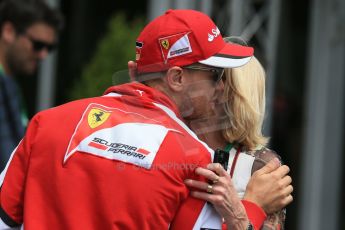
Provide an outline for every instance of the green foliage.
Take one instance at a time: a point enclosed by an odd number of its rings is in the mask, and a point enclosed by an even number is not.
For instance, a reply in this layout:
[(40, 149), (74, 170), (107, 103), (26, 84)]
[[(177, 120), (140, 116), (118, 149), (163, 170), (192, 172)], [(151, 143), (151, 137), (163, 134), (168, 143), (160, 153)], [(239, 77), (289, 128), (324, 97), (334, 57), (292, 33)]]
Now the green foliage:
[(110, 21), (107, 34), (105, 36), (99, 43), (95, 53), (89, 64), (83, 70), (81, 78), (74, 86), (71, 92), (71, 99), (75, 99), (88, 97), (99, 96), (110, 86), (120, 84), (129, 81), (129, 78), (127, 68), (127, 62), (130, 60), (134, 60), (135, 56), (135, 40), (143, 27), (143, 21), (137, 20), (129, 25), (124, 16), (125, 15), (119, 14), (113, 17)]

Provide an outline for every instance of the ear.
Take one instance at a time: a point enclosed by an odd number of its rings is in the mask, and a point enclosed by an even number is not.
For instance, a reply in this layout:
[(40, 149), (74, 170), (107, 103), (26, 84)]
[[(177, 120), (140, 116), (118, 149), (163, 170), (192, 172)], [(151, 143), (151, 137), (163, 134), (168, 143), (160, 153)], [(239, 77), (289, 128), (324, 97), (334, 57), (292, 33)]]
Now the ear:
[(11, 43), (15, 40), (16, 36), (16, 31), (12, 23), (10, 22), (6, 22), (2, 25), (1, 32), (1, 39), (5, 41), (7, 43)]
[(167, 71), (166, 78), (168, 85), (170, 89), (176, 92), (179, 92), (183, 90), (184, 86), (184, 82), (185, 82), (183, 70), (181, 67), (174, 66)]
[(131, 82), (136, 81), (135, 77), (137, 70), (137, 64), (133, 61), (129, 61), (128, 64), (128, 68), (130, 80)]

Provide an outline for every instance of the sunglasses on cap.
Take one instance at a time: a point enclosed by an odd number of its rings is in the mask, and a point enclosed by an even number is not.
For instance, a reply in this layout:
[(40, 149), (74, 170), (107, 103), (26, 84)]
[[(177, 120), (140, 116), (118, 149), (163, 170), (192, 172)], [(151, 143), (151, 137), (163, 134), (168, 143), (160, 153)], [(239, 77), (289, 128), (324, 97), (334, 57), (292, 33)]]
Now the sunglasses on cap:
[(238, 44), (239, 45), (248, 47), (248, 44), (245, 39), (239, 36), (231, 36), (227, 37), (224, 37), (223, 40), (228, 43)]
[(53, 44), (38, 40), (33, 38), (29, 35), (27, 34), (23, 34), (32, 44), (33, 49), (35, 52), (39, 52), (45, 49), (49, 52), (51, 52), (56, 46), (56, 44)]
[(184, 66), (183, 68), (185, 69), (201, 71), (207, 71), (212, 73), (212, 78), (215, 83), (216, 83), (220, 82), (224, 75), (224, 68), (209, 67), (199, 66)]

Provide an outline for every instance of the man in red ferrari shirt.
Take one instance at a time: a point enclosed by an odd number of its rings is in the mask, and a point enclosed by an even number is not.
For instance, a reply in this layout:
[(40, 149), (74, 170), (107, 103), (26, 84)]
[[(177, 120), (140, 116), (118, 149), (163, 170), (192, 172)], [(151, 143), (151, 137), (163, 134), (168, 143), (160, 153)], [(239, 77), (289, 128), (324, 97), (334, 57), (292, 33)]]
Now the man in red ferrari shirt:
[[(224, 43), (217, 26), (205, 14), (191, 10), (170, 10), (146, 26), (139, 36), (136, 43), (137, 80), (142, 81), (110, 87), (103, 96), (74, 101), (39, 113), (31, 120), (26, 135), (14, 152), (5, 170), (1, 175), (0, 214), (0, 229), (22, 225), (27, 229), (222, 229), (222, 217), (229, 226), (241, 227), (251, 222), (255, 228), (259, 228), (264, 218), (265, 214), (259, 206), (271, 205), (271, 209), (284, 207), (287, 202), (271, 202), (275, 199), (277, 176), (271, 176), (277, 167), (274, 162), (264, 169), (251, 184), (246, 201), (242, 203), (234, 197), (215, 200), (213, 206), (202, 200), (192, 198), (185, 183), (185, 179), (204, 180), (217, 180), (224, 175), (217, 165), (211, 164), (214, 152), (185, 125), (185, 119), (200, 117), (213, 112), (213, 107), (223, 89), (222, 76), (224, 68), (240, 66), (248, 62), (253, 54), (253, 48)], [(219, 175), (215, 178), (210, 178), (199, 171), (206, 166)], [(230, 184), (224, 184), (224, 188), (235, 191)], [(224, 207), (234, 205), (235, 209), (224, 209)], [(234, 210), (245, 210), (247, 214), (241, 211), (233, 213)], [(207, 191), (212, 192), (208, 186)]]

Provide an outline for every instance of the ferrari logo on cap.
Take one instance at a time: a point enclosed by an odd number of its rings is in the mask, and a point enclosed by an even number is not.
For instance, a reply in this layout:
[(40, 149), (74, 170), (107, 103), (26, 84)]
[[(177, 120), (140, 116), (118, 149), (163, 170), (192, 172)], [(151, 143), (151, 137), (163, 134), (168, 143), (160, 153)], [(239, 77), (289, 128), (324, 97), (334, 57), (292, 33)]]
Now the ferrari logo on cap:
[(91, 109), (88, 115), (88, 123), (91, 128), (95, 128), (103, 124), (109, 117), (111, 113), (100, 109), (94, 108), (92, 109)]
[(168, 49), (169, 49), (169, 43), (168, 39), (165, 39), (161, 41), (161, 44), (163, 48)]
[(185, 55), (192, 52), (192, 49), (191, 44), (188, 37), (190, 32), (184, 32), (186, 33), (181, 33), (168, 36), (167, 37), (159, 38), (159, 42), (162, 53), (163, 58), (166, 63), (168, 59), (173, 58), (180, 56)]

